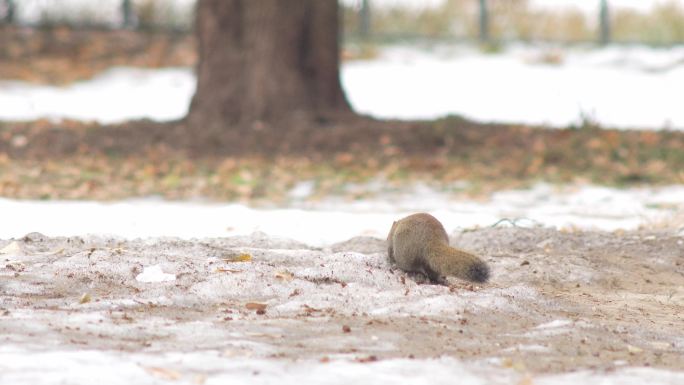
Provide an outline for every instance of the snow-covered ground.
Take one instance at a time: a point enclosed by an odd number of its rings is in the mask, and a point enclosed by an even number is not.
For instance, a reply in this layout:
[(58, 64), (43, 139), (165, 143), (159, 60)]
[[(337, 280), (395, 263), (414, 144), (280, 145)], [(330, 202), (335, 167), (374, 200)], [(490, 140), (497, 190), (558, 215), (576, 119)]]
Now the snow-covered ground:
[[(633, 384), (680, 385), (684, 380), (681, 363), (684, 343), (679, 316), (684, 300), (679, 250), (684, 239), (671, 233), (563, 233), (548, 229), (488, 228), (455, 235), (457, 244), (482, 253), (491, 265), (493, 276), (491, 283), (475, 287), (457, 283), (452, 287), (423, 284), (388, 265), (383, 241), (361, 238), (319, 248), (257, 234), (249, 236), (184, 241), (174, 238), (146, 238), (138, 240), (93, 236), (54, 239), (33, 233), (20, 240), (0, 240), (0, 384), (226, 384), (501, 384)], [(65, 227), (81, 219), (86, 223), (107, 222), (107, 216), (85, 218), (61, 218)], [(315, 232), (336, 232), (334, 215)], [(158, 218), (200, 227), (191, 218)], [(56, 214), (47, 209), (32, 218), (37, 223)], [(1, 222), (14, 222), (17, 212), (10, 212)]]
[[(357, 111), (380, 118), (433, 119), (453, 114), (487, 122), (506, 122), (565, 126), (579, 123), (585, 118), (613, 128), (684, 129), (684, 111), (679, 84), (684, 84), (684, 47), (661, 49), (641, 47), (611, 47), (600, 49), (514, 46), (499, 54), (484, 54), (470, 46), (442, 46), (433, 48), (399, 47), (385, 49), (375, 60), (347, 62), (342, 67), (342, 82), (351, 103)], [(148, 70), (116, 67), (91, 80), (64, 87), (34, 85), (13, 81), (0, 81), (0, 120), (31, 120), (43, 117), (55, 119), (64, 118), (112, 123), (133, 119), (171, 120), (183, 117), (187, 112), (196, 81), (192, 70), (187, 68)]]
[[(382, 361), (374, 363), (358, 363), (343, 361), (324, 363), (312, 360), (293, 362), (225, 357), (219, 352), (151, 354), (95, 351), (31, 351), (11, 346), (0, 347), (0, 366), (3, 370), (2, 382), (15, 385), (44, 384), (59, 384), (88, 385), (94, 382), (105, 384), (154, 384), (170, 382), (176, 384), (278, 384), (282, 385), (315, 384), (341, 385), (353, 383), (376, 384), (388, 384), (444, 385), (457, 383), (464, 385), (497, 384), (511, 384), (568, 385), (575, 384), (638, 385), (643, 384), (672, 385), (684, 383), (684, 374), (647, 368), (628, 368), (609, 373), (584, 371), (559, 375), (537, 376), (533, 379), (525, 374), (516, 373), (513, 369), (497, 369), (484, 365), (467, 365), (450, 358), (419, 360), (399, 359)], [(209, 378), (202, 374), (208, 372), (212, 373)]]
[(170, 69), (148, 70), (133, 68), (114, 68), (89, 81), (81, 82), (64, 87), (30, 85), (22, 82), (12, 81), (0, 81), (0, 120), (32, 120), (43, 117), (72, 119), (110, 123), (133, 119), (149, 118), (156, 120), (173, 120), (181, 117), (186, 113), (195, 88), (195, 79), (190, 69)]
[[(393, 221), (407, 214), (420, 211), (431, 212), (443, 222), (448, 232), (466, 228), (491, 226), (505, 218), (522, 227), (542, 226), (566, 229), (629, 230), (639, 228), (667, 227), (684, 232), (684, 186), (622, 190), (600, 187), (573, 187), (557, 188), (546, 185), (539, 185), (532, 189), (504, 191), (493, 194), (487, 201), (457, 199), (424, 187), (394, 195), (384, 195), (377, 199), (351, 202), (331, 198), (318, 202), (298, 202), (284, 208), (251, 208), (241, 204), (219, 204), (141, 200), (110, 203), (86, 202), (61, 202), (21, 201), (0, 199), (0, 212), (6, 220), (0, 221), (0, 239), (17, 238), (31, 232), (39, 232), (49, 236), (71, 236), (87, 234), (115, 235), (129, 238), (174, 236), (184, 238), (222, 237), (263, 232), (270, 236), (286, 238), (317, 246), (344, 241), (356, 236), (385, 237)], [(505, 220), (501, 225), (506, 226), (512, 223)]]
[(467, 47), (442, 47), (427, 51), (399, 47), (386, 50), (377, 60), (350, 63), (345, 66), (342, 75), (344, 85), (351, 102), (358, 111), (382, 118), (419, 119), (433, 119), (450, 114), (457, 114), (480, 121), (511, 122), (565, 126), (578, 123), (584, 117), (610, 127), (629, 128), (684, 128), (684, 111), (681, 107), (681, 96), (676, 84), (684, 84), (684, 47), (668, 49), (655, 49), (642, 47), (611, 47), (600, 49), (514, 46), (499, 54), (485, 54)]

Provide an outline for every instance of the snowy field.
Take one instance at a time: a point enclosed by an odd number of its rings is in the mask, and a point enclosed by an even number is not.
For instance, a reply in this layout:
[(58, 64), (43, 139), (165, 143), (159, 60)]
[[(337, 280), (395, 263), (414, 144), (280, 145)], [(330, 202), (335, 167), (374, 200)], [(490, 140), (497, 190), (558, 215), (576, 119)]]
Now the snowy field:
[[(128, 240), (116, 237), (88, 236), (49, 238), (35, 232), (16, 240), (0, 240), (0, 384), (222, 384), (347, 384), (353, 382), (376, 384), (471, 384), (633, 384), (678, 385), (684, 382), (684, 336), (680, 327), (684, 298), (684, 280), (679, 265), (684, 237), (668, 232), (597, 233), (502, 227), (451, 233), (453, 243), (482, 255), (492, 267), (492, 282), (476, 286), (455, 282), (450, 286), (432, 285), (388, 266), (383, 239), (364, 236), (316, 247), (259, 233), (243, 236), (186, 240), (165, 237)], [(36, 224), (60, 214), (64, 227), (81, 220), (80, 226), (108, 221), (101, 210), (90, 210), (96, 217), (85, 218), (77, 209), (58, 214), (46, 205), (37, 216), (29, 210), (11, 213), (1, 222), (13, 222), (18, 214), (32, 215)], [(163, 216), (156, 219), (183, 222), (187, 227), (202, 226), (191, 218)], [(320, 234), (337, 232), (334, 215), (317, 230)], [(237, 214), (224, 223), (240, 222)]]
[(531, 378), (512, 369), (493, 368), (486, 365), (467, 365), (450, 358), (419, 360), (399, 359), (368, 363), (357, 363), (342, 360), (323, 364), (314, 360), (287, 362), (269, 360), (222, 357), (220, 352), (189, 353), (175, 352), (161, 355), (155, 354), (90, 351), (27, 351), (10, 346), (0, 347), (0, 368), (6, 369), (0, 380), (13, 385), (56, 384), (89, 385), (96, 381), (102, 384), (158, 384), (167, 383), (183, 385), (211, 384), (274, 384), (287, 385), (310, 384), (343, 385), (358, 383), (384, 385), (402, 384), (419, 385), (505, 385), (516, 384), (559, 385), (594, 384), (609, 385), (678, 385), (684, 382), (684, 374), (648, 368), (632, 368), (620, 369), (610, 374), (585, 371), (558, 375), (536, 376), (532, 382)]
[[(626, 189), (537, 186), (530, 190), (500, 192), (477, 202), (454, 198), (422, 187), (369, 200), (349, 202), (331, 198), (316, 202), (305, 201), (310, 187), (305, 182), (294, 188), (289, 208), (250, 208), (242, 205), (142, 200), (111, 203), (87, 202), (37, 202), (0, 199), (0, 368), (0, 384), (183, 384), (346, 384), (353, 382), (380, 384), (453, 384), (527, 384), (561, 385), (582, 383), (679, 385), (684, 382), (684, 347), (680, 316), (684, 307), (684, 284), (678, 263), (684, 238), (684, 187)], [(430, 211), (443, 221), (455, 244), (483, 255), (493, 268), (492, 282), (481, 287), (427, 285), (388, 266), (383, 239), (393, 220), (413, 211)], [(643, 232), (620, 232), (642, 226)], [(582, 232), (591, 229), (616, 232)], [(558, 232), (548, 226), (571, 230)]]
[[(384, 239), (393, 221), (410, 213), (423, 211), (430, 212), (441, 220), (448, 232), (477, 227), (489, 227), (506, 218), (521, 227), (550, 227), (560, 229), (600, 230), (605, 231), (667, 228), (684, 233), (684, 185), (661, 188), (636, 188), (622, 190), (602, 187), (578, 186), (554, 187), (540, 184), (532, 189), (496, 192), (484, 201), (461, 200), (420, 186), (402, 193), (381, 195), (377, 198), (350, 202), (333, 198), (317, 202), (295, 201), (283, 208), (253, 208), (240, 204), (220, 204), (139, 200), (110, 203), (86, 202), (22, 201), (0, 199), (0, 212), (12, 221), (0, 221), (0, 239), (17, 238), (31, 232), (38, 232), (51, 236), (73, 236), (87, 234), (110, 235), (129, 238), (174, 236), (186, 239), (195, 238), (247, 235), (257, 232), (274, 237), (294, 240), (318, 247), (360, 236), (370, 236)], [(500, 226), (509, 226), (512, 222), (504, 221)]]
[[(484, 54), (470, 46), (442, 46), (438, 47), (397, 47), (384, 49), (375, 60), (346, 62), (342, 68), (342, 83), (350, 101), (357, 111), (380, 118), (433, 119), (454, 114), (485, 122), (543, 124), (560, 127), (581, 123), (584, 118), (608, 127), (658, 129), (684, 129), (684, 116), (678, 84), (684, 84), (684, 47), (657, 49), (642, 47), (609, 47), (601, 49), (512, 46), (500, 54)], [(187, 112), (196, 81), (192, 70), (187, 68), (148, 70), (116, 67), (90, 80), (63, 87), (33, 85), (9, 80), (0, 81), (0, 120), (32, 120), (44, 117), (54, 119), (66, 118), (106, 123), (145, 118), (164, 121), (183, 117)], [(555, 63), (548, 63), (547, 57), (552, 57)]]

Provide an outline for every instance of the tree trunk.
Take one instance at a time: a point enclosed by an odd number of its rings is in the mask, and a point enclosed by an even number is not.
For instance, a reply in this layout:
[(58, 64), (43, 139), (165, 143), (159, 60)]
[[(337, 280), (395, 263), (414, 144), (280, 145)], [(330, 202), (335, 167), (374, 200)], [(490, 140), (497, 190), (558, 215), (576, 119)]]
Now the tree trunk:
[(316, 119), (322, 116), (351, 113), (350, 108), (342, 90), (339, 79), (338, 26), (338, 0), (199, 0), (197, 8), (197, 29), (199, 60), (197, 71), (198, 83), (187, 120), (193, 127), (202, 128), (268, 124), (289, 119)]

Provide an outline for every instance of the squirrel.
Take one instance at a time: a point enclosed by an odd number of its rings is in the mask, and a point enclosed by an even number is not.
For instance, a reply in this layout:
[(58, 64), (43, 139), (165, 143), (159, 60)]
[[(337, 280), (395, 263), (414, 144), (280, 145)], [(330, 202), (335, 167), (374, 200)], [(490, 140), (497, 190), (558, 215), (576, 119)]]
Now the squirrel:
[(425, 213), (417, 213), (394, 222), (388, 236), (388, 256), (391, 264), (395, 264), (401, 269), (408, 272), (417, 272), (425, 274), (432, 282), (444, 282), (442, 277), (453, 276), (475, 282), (486, 282), (489, 277), (489, 268), (485, 262), (474, 254), (449, 246), (448, 236), (442, 224), (432, 215)]

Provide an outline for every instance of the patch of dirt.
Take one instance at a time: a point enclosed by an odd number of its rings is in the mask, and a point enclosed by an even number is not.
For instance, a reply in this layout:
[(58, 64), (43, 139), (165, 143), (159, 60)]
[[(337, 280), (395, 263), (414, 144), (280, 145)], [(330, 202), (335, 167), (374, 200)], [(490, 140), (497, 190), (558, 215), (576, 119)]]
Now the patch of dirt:
[(117, 66), (130, 66), (148, 68), (187, 66), (194, 66), (196, 59), (195, 40), (192, 34), (184, 33), (97, 29), (75, 29), (64, 26), (37, 28), (29, 28), (0, 25), (0, 79), (20, 80), (29, 82), (61, 85), (91, 78), (106, 69)]
[[(388, 265), (382, 240), (362, 238), (320, 249), (285, 240), (274, 240), (257, 233), (253, 236), (189, 241), (174, 239), (127, 240), (96, 237), (48, 238), (35, 233), (22, 239), (0, 241), (0, 300), (0, 339), (9, 344), (151, 352), (216, 350), (230, 356), (283, 359), (341, 359), (372, 360), (450, 356), (466, 361), (488, 361), (529, 373), (555, 373), (586, 369), (613, 369), (620, 365), (643, 366), (680, 370), (684, 365), (684, 238), (668, 232), (561, 232), (549, 229), (487, 228), (452, 235), (452, 243), (479, 252), (492, 267), (492, 282), (481, 286), (451, 280), (451, 286), (422, 284)], [(141, 282), (135, 277), (152, 265), (177, 278), (168, 282)], [(251, 256), (234, 263), (236, 254)]]
[(262, 124), (258, 130), (241, 127), (201, 131), (182, 122), (163, 124), (142, 121), (114, 126), (103, 126), (74, 122), (52, 123), (45, 121), (26, 123), (0, 123), (0, 195), (21, 198), (114, 199), (155, 194), (174, 199), (191, 198), (199, 196), (217, 199), (282, 200), (296, 181), (314, 180), (319, 193), (328, 194), (348, 183), (362, 183), (379, 178), (389, 185), (423, 180), (440, 187), (459, 180), (469, 182), (474, 195), (495, 189), (524, 187), (540, 180), (558, 183), (592, 182), (606, 185), (675, 184), (684, 183), (684, 132), (674, 132), (550, 129), (510, 125), (484, 125), (457, 118), (428, 122), (375, 121), (357, 116), (340, 121), (287, 123), (278, 126)]

